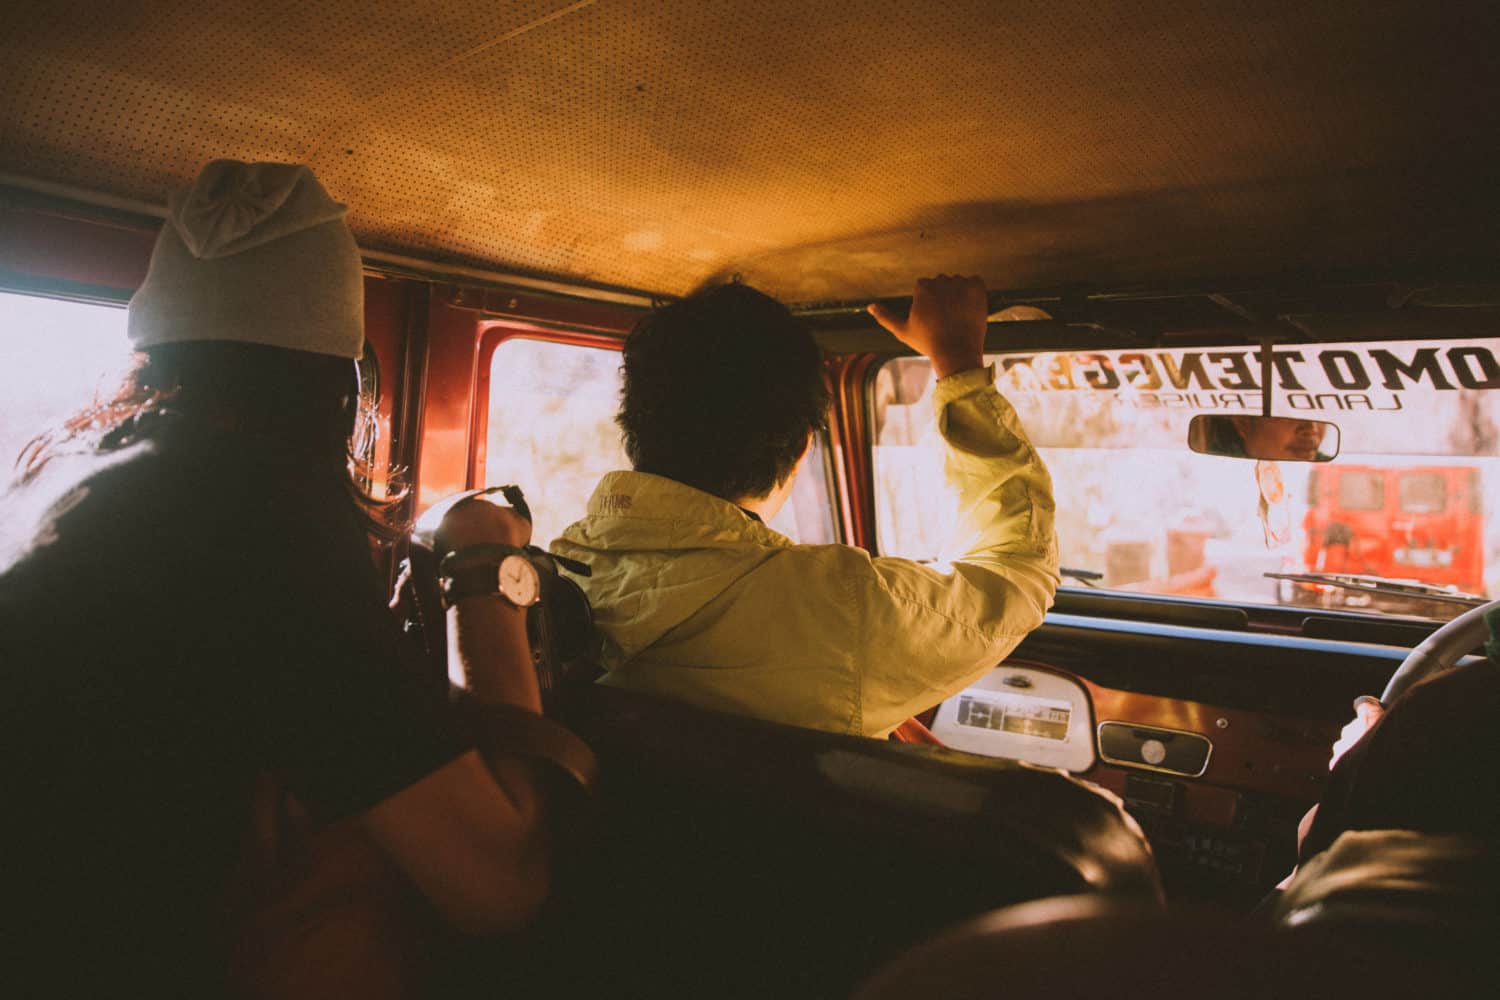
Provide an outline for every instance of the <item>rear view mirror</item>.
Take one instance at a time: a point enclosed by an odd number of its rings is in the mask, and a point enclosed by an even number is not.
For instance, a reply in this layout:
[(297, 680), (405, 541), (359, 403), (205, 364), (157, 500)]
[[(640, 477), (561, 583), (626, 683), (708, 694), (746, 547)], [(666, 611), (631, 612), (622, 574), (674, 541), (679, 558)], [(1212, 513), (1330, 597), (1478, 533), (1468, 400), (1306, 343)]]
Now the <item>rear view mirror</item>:
[(1341, 438), (1339, 428), (1334, 423), (1291, 417), (1271, 417), (1252, 415), (1197, 415), (1189, 424), (1188, 445), (1195, 453), (1265, 460), (1312, 462), (1329, 462), (1339, 454)]

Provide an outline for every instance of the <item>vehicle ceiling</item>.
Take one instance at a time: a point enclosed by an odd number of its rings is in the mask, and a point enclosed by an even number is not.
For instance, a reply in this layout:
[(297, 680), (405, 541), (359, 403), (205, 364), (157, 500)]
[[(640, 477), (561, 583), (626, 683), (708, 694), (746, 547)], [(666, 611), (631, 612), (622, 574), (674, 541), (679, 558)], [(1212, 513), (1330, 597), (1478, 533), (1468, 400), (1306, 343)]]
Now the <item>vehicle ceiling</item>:
[(1496, 178), (1499, 13), (1494, 2), (966, 0), (323, 0), (316, 4), (238, 0), (99, 3), (95, 0), (10, 0), (0, 8), (0, 173), (155, 204), (215, 157), (308, 162), (352, 211), (351, 222), (366, 247), (432, 260), (515, 270), (670, 295), (730, 273), (798, 304), (902, 295), (916, 272), (978, 272), (997, 287), (1101, 286), (1202, 276), (1436, 268), (1500, 257), (1500, 187)]

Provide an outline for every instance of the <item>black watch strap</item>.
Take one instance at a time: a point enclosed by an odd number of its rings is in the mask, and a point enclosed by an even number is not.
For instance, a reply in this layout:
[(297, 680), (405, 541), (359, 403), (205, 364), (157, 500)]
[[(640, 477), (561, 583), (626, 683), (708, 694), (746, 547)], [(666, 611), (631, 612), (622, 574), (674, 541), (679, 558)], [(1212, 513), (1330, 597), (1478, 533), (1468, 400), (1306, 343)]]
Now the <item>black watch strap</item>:
[(440, 585), (445, 607), (452, 607), (465, 598), (476, 596), (491, 595), (499, 596), (498, 568), (494, 566), (480, 566), (461, 571), (454, 575), (441, 578)]
[(439, 582), (445, 607), (452, 607), (460, 600), (474, 596), (500, 594), (498, 568), (508, 556), (517, 555), (531, 561), (531, 556), (525, 548), (502, 544), (482, 544), (463, 548), (450, 553), (442, 559), (438, 570)]
[(439, 564), (438, 572), (439, 578), (446, 578), (481, 567), (497, 567), (507, 556), (516, 555), (529, 557), (526, 548), (496, 543), (468, 546), (451, 552), (444, 556)]
[(534, 521), (528, 504), (520, 487), (514, 484), (497, 487), (499, 491), (513, 509), (528, 522)]

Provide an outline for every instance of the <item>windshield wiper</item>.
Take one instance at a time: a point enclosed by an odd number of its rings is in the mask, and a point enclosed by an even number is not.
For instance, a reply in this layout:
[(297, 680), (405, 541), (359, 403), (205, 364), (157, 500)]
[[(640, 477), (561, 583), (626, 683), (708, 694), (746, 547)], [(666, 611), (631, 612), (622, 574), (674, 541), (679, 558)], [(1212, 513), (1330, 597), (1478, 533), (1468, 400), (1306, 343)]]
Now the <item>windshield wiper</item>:
[(1096, 571), (1072, 568), (1062, 567), (1058, 570), (1060, 576), (1077, 580), (1090, 587), (1098, 588), (1100, 580), (1104, 579), (1104, 574)]
[(1345, 589), (1390, 596), (1401, 596), (1443, 603), (1457, 604), (1467, 607), (1477, 607), (1488, 603), (1488, 598), (1459, 591), (1452, 587), (1441, 587), (1408, 580), (1393, 580), (1377, 576), (1359, 574), (1299, 573), (1265, 572), (1263, 576), (1273, 579), (1324, 585)]
[[(1061, 577), (1077, 580), (1090, 587), (1098, 589), (1100, 585), (1098, 582), (1104, 578), (1104, 574), (1096, 571), (1063, 567), (1058, 570)], [(922, 565), (931, 565), (936, 564), (938, 560), (931, 558), (919, 558), (912, 561)]]

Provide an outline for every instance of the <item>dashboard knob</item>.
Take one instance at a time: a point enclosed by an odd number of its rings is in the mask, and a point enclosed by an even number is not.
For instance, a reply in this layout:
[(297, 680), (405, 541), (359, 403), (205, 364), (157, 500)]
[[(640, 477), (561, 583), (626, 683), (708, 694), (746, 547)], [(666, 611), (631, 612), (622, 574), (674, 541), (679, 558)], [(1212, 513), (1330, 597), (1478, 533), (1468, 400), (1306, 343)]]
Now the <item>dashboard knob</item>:
[(1159, 765), (1166, 759), (1166, 746), (1162, 741), (1155, 739), (1147, 739), (1140, 746), (1140, 754), (1143, 761), (1151, 765)]

